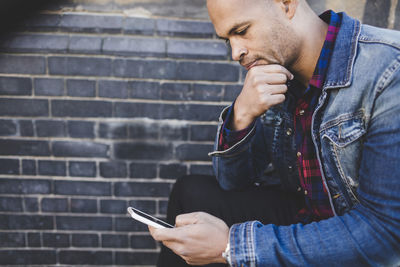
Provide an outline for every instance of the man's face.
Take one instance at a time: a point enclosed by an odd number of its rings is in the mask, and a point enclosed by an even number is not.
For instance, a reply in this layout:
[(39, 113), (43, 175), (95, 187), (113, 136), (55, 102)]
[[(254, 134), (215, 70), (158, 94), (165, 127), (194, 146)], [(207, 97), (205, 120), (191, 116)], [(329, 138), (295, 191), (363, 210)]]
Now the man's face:
[(248, 69), (257, 65), (278, 64), (289, 68), (297, 58), (299, 52), (300, 42), (295, 33), (290, 26), (290, 19), (286, 16), (285, 7), (281, 1), (271, 0), (208, 0), (207, 3), (209, 14), (217, 34), (222, 38), (228, 40), (232, 49), (232, 59), (239, 62), (242, 66)]

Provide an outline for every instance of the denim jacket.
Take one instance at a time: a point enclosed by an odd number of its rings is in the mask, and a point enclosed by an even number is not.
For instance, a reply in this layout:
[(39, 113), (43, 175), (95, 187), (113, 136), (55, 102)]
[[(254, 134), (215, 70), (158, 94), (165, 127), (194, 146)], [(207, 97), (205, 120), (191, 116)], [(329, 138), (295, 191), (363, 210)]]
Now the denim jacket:
[[(330, 202), (335, 216), (325, 220), (304, 225), (296, 224), (288, 226), (264, 225), (257, 221), (233, 225), (230, 230), (230, 246), (231, 266), (400, 266), (400, 32), (377, 28), (362, 24), (341, 12), (343, 19), (321, 95), (312, 119), (312, 136), (320, 164), (323, 181), (327, 186)], [(249, 134), (238, 143), (224, 151), (217, 151), (219, 134), (226, 110), (222, 112), (214, 152), (212, 152), (214, 170), (221, 187), (227, 190), (242, 188), (253, 184), (280, 185), (296, 194), (301, 193), (296, 163), (296, 150), (293, 132), (293, 115), (288, 108), (294, 103), (290, 93), (283, 104), (273, 107), (257, 119)]]

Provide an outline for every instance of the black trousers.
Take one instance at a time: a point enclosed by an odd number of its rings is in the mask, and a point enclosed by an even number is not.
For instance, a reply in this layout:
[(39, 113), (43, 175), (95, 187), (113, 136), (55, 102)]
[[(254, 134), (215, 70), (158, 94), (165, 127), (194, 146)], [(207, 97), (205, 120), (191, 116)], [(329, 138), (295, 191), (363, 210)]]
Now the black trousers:
[[(169, 201), (167, 213), (167, 222), (173, 225), (175, 222), (175, 217), (180, 214), (198, 211), (203, 211), (213, 215), (225, 221), (229, 227), (234, 224), (248, 221), (257, 220), (265, 224), (288, 225), (296, 223), (295, 218), (296, 214), (304, 205), (304, 197), (298, 196), (292, 193), (284, 192), (278, 186), (268, 187), (251, 187), (241, 191), (225, 191), (220, 188), (214, 176), (207, 176), (193, 175), (179, 178), (174, 185)], [(162, 246), (157, 265), (159, 267), (185, 267), (190, 266), (181, 258), (164, 246)], [(224, 267), (227, 265), (221, 264), (210, 264), (206, 267)]]

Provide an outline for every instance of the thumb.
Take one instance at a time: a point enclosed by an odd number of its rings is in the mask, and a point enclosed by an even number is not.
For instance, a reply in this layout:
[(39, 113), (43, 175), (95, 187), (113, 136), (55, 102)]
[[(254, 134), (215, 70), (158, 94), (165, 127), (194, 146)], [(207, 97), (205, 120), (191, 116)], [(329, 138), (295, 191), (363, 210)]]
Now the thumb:
[(191, 213), (183, 214), (177, 216), (175, 222), (176, 227), (179, 227), (192, 224), (195, 224), (199, 222), (201, 212), (195, 212)]

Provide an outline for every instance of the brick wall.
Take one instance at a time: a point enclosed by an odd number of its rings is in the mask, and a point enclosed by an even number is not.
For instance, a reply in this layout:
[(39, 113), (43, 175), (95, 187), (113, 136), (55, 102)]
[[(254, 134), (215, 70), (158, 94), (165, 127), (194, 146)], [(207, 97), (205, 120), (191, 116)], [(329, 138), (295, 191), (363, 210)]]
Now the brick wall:
[(149, 237), (146, 226), (135, 222), (126, 215), (126, 206), (133, 205), (161, 218), (165, 217), (168, 197), (174, 178), (184, 174), (212, 174), (212, 167), (206, 152), (211, 151), (216, 127), (216, 120), (220, 110), (232, 100), (240, 89), (239, 84), (243, 76), (239, 66), (229, 60), (229, 54), (223, 42), (216, 40), (212, 26), (209, 22), (163, 19), (148, 19), (110, 15), (66, 13), (62, 14), (45, 14), (25, 23), (25, 28), (2, 42), (0, 60), (0, 264), (62, 266), (105, 265), (154, 266), (159, 246)]

